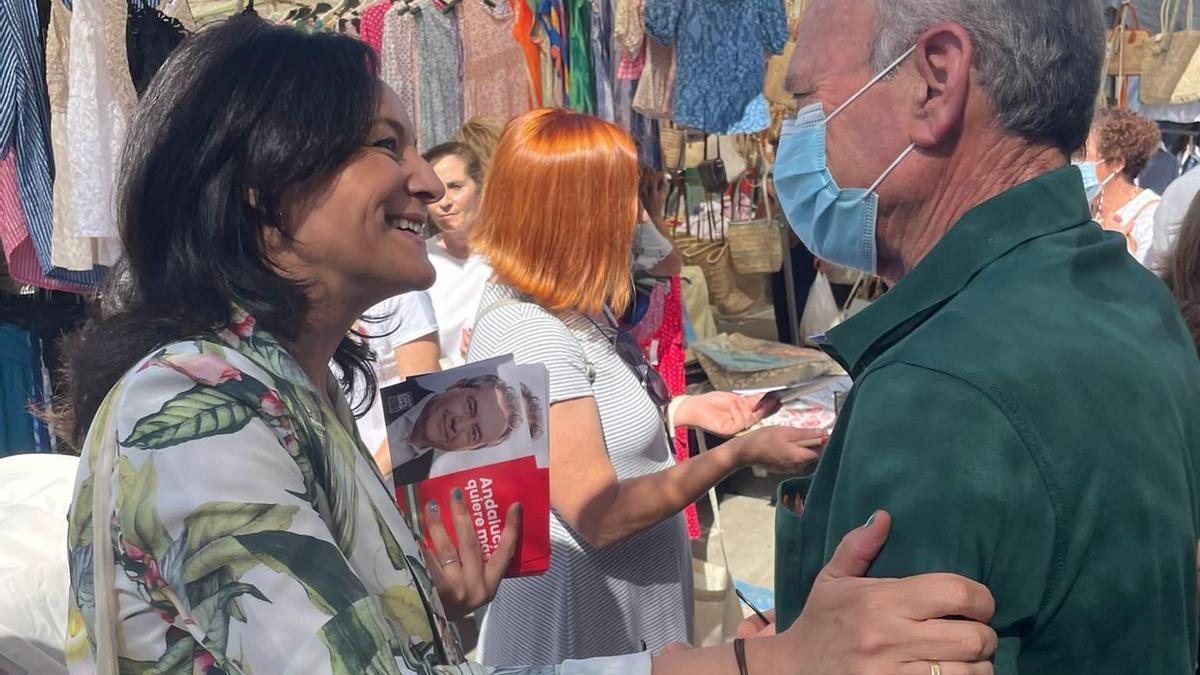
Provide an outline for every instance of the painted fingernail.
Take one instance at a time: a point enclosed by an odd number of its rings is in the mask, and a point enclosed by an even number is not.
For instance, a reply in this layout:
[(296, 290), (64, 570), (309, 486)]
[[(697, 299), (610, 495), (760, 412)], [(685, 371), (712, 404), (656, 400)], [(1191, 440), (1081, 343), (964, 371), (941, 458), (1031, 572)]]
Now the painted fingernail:
[(439, 512), (440, 506), (436, 500), (432, 500), (428, 503), (427, 507), (430, 512), (435, 513)]
[(464, 501), (464, 495), (463, 491), (459, 488), (455, 488), (452, 493), (453, 500), (460, 502)]
[(521, 518), (523, 514), (523, 506), (519, 503), (515, 503), (513, 509), (514, 507), (514, 514), (517, 518)]
[(866, 522), (862, 528), (865, 529), (871, 527), (875, 521), (877, 516), (877, 512), (871, 515)]

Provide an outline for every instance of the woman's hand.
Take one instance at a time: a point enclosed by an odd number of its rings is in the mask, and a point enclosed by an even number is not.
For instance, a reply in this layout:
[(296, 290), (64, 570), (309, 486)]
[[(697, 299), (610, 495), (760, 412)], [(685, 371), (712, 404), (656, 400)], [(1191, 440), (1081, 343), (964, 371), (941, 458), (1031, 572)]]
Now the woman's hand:
[(712, 392), (701, 395), (685, 397), (679, 404), (675, 414), (675, 425), (695, 427), (716, 435), (730, 437), (744, 431), (775, 411), (768, 409), (755, 411), (755, 407), (763, 396), (748, 397), (728, 392)]
[(651, 222), (661, 230), (665, 228), (665, 212), (669, 190), (669, 186), (665, 176), (662, 172), (654, 171), (643, 176), (639, 183), (639, 197), (641, 205)]
[(791, 474), (798, 473), (818, 460), (820, 455), (818, 451), (825, 443), (825, 433), (819, 430), (798, 429), (784, 426), (762, 428), (745, 436), (731, 440), (724, 445), (733, 445), (739, 466), (756, 465), (764, 466), (777, 474)]
[(932, 574), (904, 579), (868, 579), (862, 577), (882, 547), (891, 525), (889, 514), (878, 512), (867, 525), (846, 535), (832, 559), (817, 578), (803, 612), (794, 625), (777, 637), (747, 643), (750, 672), (803, 672), (807, 675), (843, 675), (847, 673), (896, 673), (902, 675), (928, 675), (935, 661), (944, 675), (992, 675), (990, 659), (998, 646), (997, 634), (986, 624), (995, 612), (994, 599), (986, 587), (966, 578), (947, 574)]
[(451, 500), (450, 507), (459, 548), (455, 548), (444, 527), (441, 506), (434, 500), (426, 505), (425, 522), (434, 550), (423, 549), (427, 569), (445, 607), (448, 618), (452, 620), (464, 617), (493, 599), (500, 583), (515, 553), (520, 531), (522, 513), (520, 504), (515, 504), (509, 509), (497, 548), (488, 560), (484, 560), (483, 551), (469, 516), (461, 491), (456, 489)]

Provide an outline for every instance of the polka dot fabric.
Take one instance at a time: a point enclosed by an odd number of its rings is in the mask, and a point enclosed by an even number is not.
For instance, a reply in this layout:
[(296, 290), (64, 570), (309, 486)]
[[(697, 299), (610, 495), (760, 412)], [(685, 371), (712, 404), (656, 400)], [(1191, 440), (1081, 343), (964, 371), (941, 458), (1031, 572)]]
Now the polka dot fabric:
[(359, 31), (361, 40), (371, 46), (378, 56), (382, 54), (382, 47), (385, 17), (391, 5), (391, 0), (383, 0), (362, 11)]
[[(681, 279), (677, 276), (670, 280), (670, 290), (667, 295), (663, 321), (659, 330), (652, 340), (642, 345), (644, 350), (648, 349), (650, 342), (657, 339), (659, 362), (656, 368), (665, 381), (672, 397), (683, 395), (686, 391), (685, 362), (685, 350), (683, 344), (683, 323)], [(682, 427), (675, 430), (675, 445), (677, 462), (689, 461), (690, 456), (688, 429)], [(701, 530), (695, 505), (690, 505), (685, 511), (688, 533), (692, 540), (700, 539)]]

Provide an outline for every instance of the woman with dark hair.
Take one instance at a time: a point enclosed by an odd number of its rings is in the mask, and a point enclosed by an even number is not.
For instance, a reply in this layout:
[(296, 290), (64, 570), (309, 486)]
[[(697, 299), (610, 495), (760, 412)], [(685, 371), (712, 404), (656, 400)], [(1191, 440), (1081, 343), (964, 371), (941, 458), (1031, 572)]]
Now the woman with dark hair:
[[(485, 675), (489, 670), (465, 662), (449, 624), (491, 599), (512, 556), (519, 530), (520, 507), (510, 510), (498, 550), (485, 562), (461, 497), (424, 509), (435, 554), (418, 545), (356, 432), (346, 393), (365, 380), (363, 408), (372, 396), (370, 354), (351, 330), (361, 313), (387, 297), (428, 287), (434, 275), (418, 232), (443, 186), (413, 146), (414, 132), (398, 97), (376, 79), (371, 49), (342, 35), (307, 35), (244, 16), (188, 38), (152, 83), (133, 123), (142, 134), (127, 143), (119, 189), (119, 218), (128, 267), (108, 293), (107, 308), (73, 341), (64, 423), (82, 455), (67, 526), (71, 588), (66, 650), (71, 672), (298, 673)], [(895, 582), (858, 579), (887, 536), (887, 516), (851, 534), (796, 628), (750, 651), (750, 672), (798, 672), (819, 661), (853, 674), (903, 653), (888, 646), (892, 635), (923, 638), (919, 658), (950, 658), (975, 643), (989, 654), (996, 637), (981, 623), (913, 621), (923, 614), (892, 608), (889, 598), (939, 598), (936, 614), (988, 619), (992, 610), (987, 590), (964, 580), (919, 579)], [(737, 674), (734, 653), (627, 656), (505, 673)], [(454, 547), (442, 524), (442, 507), (450, 510), (461, 548)], [(884, 643), (866, 641), (864, 630), (884, 637)]]
[(1164, 280), (1173, 294), (1200, 353), (1200, 195), (1192, 203), (1181, 226), (1174, 250), (1164, 272)]

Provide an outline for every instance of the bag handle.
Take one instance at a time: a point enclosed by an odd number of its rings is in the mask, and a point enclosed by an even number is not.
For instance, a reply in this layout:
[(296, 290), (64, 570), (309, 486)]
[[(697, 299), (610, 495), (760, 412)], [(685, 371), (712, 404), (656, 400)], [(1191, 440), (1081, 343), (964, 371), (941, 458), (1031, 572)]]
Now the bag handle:
[(717, 539), (723, 566), (730, 586), (733, 587), (735, 583), (729, 563), (723, 533), (723, 528), (721, 524), (719, 501), (714, 487), (709, 489), (708, 494), (710, 504), (713, 514), (713, 525), (711, 531), (711, 535)]

